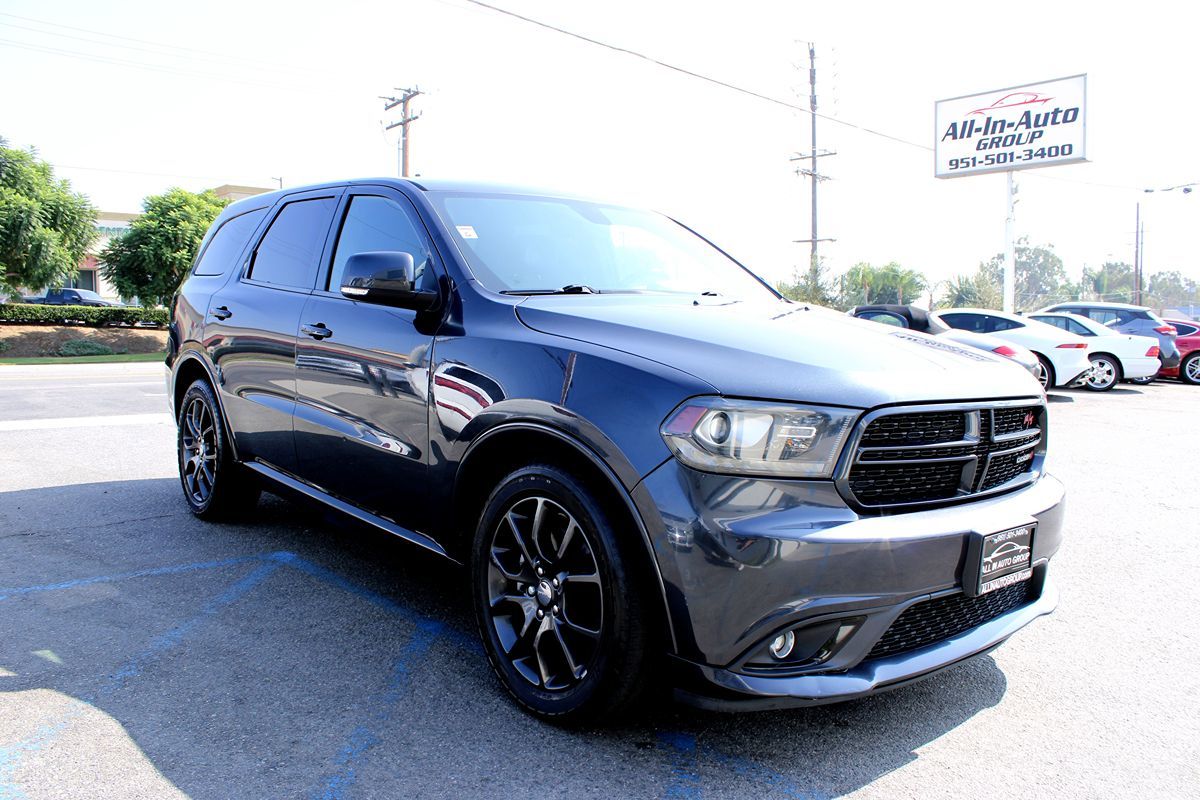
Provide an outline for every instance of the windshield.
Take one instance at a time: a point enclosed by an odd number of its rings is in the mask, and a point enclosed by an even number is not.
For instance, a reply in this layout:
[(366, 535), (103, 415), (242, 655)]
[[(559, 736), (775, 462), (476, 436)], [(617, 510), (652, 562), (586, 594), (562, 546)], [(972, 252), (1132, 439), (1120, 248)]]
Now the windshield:
[(575, 200), (534, 196), (435, 192), (429, 195), (469, 263), (476, 278), (490, 290), (512, 293), (596, 292), (707, 293), (743, 299), (776, 297), (760, 280), (698, 236), (668, 218), (652, 212)]

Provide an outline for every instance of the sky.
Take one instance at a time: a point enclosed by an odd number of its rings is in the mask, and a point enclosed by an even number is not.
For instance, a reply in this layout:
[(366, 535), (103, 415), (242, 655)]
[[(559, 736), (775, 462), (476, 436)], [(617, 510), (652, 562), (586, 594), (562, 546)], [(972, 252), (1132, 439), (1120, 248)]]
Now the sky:
[(656, 208), (689, 224), (773, 283), (808, 264), (810, 188), (789, 159), (811, 147), (810, 116), (785, 104), (808, 107), (808, 41), (817, 51), (818, 113), (817, 144), (837, 154), (820, 160), (819, 234), (826, 273), (834, 277), (857, 262), (892, 262), (923, 272), (935, 286), (1003, 250), (1007, 201), (1004, 174), (934, 179), (934, 105), (936, 100), (1087, 73), (1088, 163), (1017, 172), (1016, 236), (1055, 248), (1073, 279), (1108, 260), (1132, 262), (1138, 204), (1144, 225), (1145, 272), (1177, 270), (1199, 281), (1200, 192), (1162, 189), (1200, 181), (1194, 131), (1200, 129), (1200, 106), (1190, 98), (1190, 79), (1197, 73), (1193, 27), (1181, 4), (1149, 0), (1134, 7), (1092, 3), (742, 2), (487, 0), (493, 5), (769, 98), (755, 97), (623, 52), (585, 42), (462, 0), (181, 2), (3, 0), (0, 4), (0, 134), (13, 146), (31, 146), (104, 211), (138, 211), (143, 197), (177, 185), (194, 191), (227, 183), (286, 188), (324, 180), (397, 174), (396, 137), (381, 98), (413, 85), (425, 92), (412, 106), (422, 117), (410, 127), (413, 171), (422, 176), (479, 179), (550, 187)]

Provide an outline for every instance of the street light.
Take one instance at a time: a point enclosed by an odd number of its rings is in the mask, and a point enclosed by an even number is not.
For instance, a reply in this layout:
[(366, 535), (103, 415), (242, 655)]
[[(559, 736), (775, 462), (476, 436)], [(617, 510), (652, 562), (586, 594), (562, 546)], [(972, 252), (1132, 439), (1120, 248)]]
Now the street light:
[[(1140, 212), (1140, 201), (1136, 204), (1135, 229), (1134, 285), (1134, 298), (1137, 305), (1142, 305), (1142, 287), (1144, 243), (1144, 232)], [(1174, 191), (1178, 189), (1183, 194), (1188, 194), (1193, 191), (1193, 187), (1200, 186), (1200, 182), (1194, 182), (1157, 189), (1146, 187), (1143, 191), (1148, 194)]]

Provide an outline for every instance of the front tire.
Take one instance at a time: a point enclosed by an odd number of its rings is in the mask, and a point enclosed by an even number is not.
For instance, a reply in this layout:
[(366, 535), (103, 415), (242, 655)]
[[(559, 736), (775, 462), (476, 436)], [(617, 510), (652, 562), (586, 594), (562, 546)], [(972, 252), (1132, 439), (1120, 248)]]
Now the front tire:
[(1093, 366), (1084, 380), (1084, 387), (1090, 391), (1103, 392), (1108, 391), (1115, 387), (1122, 377), (1122, 372), (1119, 361), (1115, 358), (1107, 354), (1094, 354), (1088, 357)]
[(193, 514), (204, 519), (226, 518), (247, 511), (257, 503), (261, 488), (236, 462), (229, 444), (218, 404), (211, 388), (205, 380), (196, 380), (188, 389), (180, 405), (177, 439), (179, 473), (184, 496)]
[(643, 588), (634, 557), (640, 555), (618, 531), (612, 517), (585, 483), (567, 471), (547, 464), (518, 469), (501, 480), (484, 507), (474, 538), (471, 575), (476, 616), (488, 659), (505, 688), (521, 706), (538, 717), (561, 723), (580, 724), (618, 715), (640, 698), (648, 681), (649, 629), (643, 607)]

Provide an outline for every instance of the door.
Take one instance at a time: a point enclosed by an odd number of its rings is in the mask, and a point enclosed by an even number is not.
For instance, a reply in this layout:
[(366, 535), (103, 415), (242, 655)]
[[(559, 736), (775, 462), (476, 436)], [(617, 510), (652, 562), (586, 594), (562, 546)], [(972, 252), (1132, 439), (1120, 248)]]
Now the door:
[(223, 405), (241, 460), (257, 460), (289, 473), (296, 471), (292, 418), (295, 401), (295, 368), (296, 338), (301, 312), (312, 290), (341, 189), (295, 195), (279, 207), (243, 268), (222, 288), (214, 293), (210, 301), (204, 331), (206, 345), (216, 370)]
[(348, 258), (358, 251), (403, 251), (413, 256), (418, 287), (436, 289), (441, 271), (426, 231), (411, 203), (401, 193), (381, 187), (362, 187), (348, 192), (339, 212), (341, 224), (328, 269), (303, 310), (296, 360), (297, 392), (295, 431), (300, 477), (334, 495), (413, 530), (424, 530), (427, 471), (429, 373), (433, 331), (417, 312), (349, 299), (340, 293), (340, 279)]

